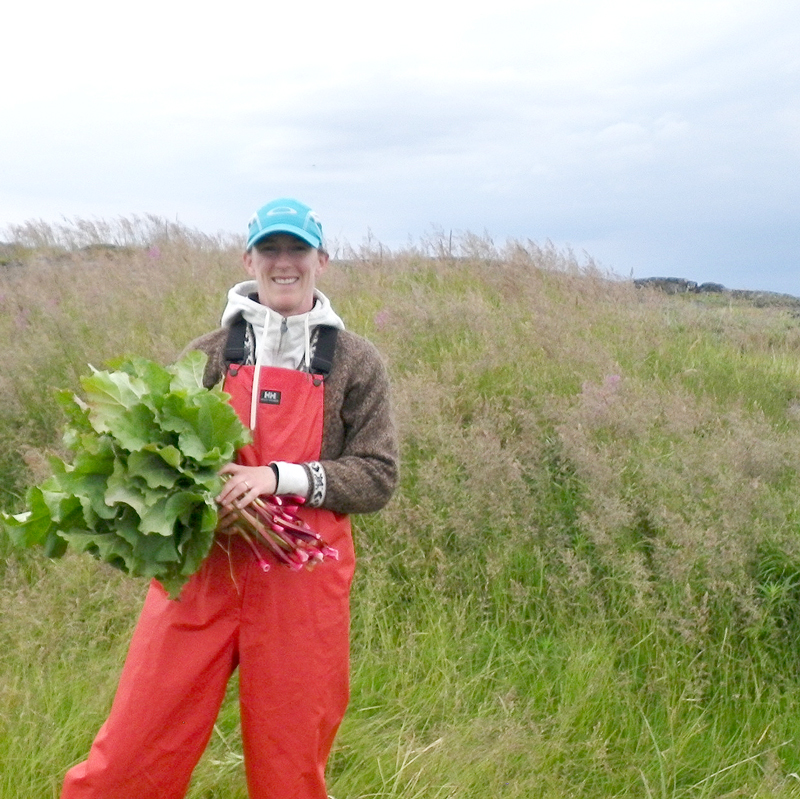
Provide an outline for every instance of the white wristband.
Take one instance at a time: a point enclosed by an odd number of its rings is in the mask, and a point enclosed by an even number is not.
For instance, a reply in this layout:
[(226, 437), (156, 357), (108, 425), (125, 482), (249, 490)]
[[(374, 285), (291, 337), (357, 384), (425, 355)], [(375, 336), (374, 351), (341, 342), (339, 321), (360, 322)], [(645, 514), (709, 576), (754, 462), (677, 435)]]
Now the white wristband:
[(305, 468), (300, 464), (278, 461), (280, 462), (274, 462), (278, 469), (278, 478), (276, 494), (281, 495), (295, 495), (307, 498), (309, 491), (309, 481)]

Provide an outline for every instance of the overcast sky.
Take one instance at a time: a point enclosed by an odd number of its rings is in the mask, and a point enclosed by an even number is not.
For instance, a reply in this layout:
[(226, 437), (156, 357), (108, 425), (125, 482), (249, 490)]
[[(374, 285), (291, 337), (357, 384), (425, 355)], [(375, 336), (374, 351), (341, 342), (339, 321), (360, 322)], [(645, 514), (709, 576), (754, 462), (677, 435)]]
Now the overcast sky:
[(405, 0), (385, 5), (372, 0), (283, 3), (232, 0), (212, 5), (164, 0), (124, 4), (98, 0), (40, 1), (6, 9), (0, 58), (0, 229), (32, 219), (114, 218), (150, 212), (211, 233), (242, 230), (254, 209), (273, 197), (292, 194), (316, 207), (329, 238), (358, 246), (369, 235), (393, 248), (436, 231), (487, 233), (500, 243), (510, 237), (569, 246), (623, 277), (673, 276), (800, 295), (800, 4), (795, 0), (467, 0)]

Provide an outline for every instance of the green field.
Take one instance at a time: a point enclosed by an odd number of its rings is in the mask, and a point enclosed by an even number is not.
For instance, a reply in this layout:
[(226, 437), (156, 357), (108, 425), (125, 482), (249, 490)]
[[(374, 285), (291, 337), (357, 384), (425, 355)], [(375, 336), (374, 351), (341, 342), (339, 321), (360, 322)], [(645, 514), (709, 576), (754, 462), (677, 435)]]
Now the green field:
[[(353, 594), (352, 701), (329, 766), (329, 791), (337, 799), (490, 799), (800, 797), (800, 318), (792, 305), (762, 307), (721, 295), (661, 295), (604, 272), (585, 257), (526, 241), (502, 247), (470, 234), (452, 240), (437, 235), (397, 253), (381, 247), (339, 248), (322, 286), (349, 328), (370, 338), (387, 357), (402, 442), (402, 484), (382, 514), (354, 519), (360, 563)], [(0, 261), (0, 499), (3, 509), (21, 510), (26, 487), (48, 475), (47, 453), (59, 452), (62, 421), (54, 391), (78, 388), (78, 377), (120, 355), (137, 354), (167, 363), (195, 336), (216, 325), (228, 286), (243, 278), (237, 243), (147, 217), (104, 223), (77, 222), (54, 228), (38, 222), (14, 229)], [(84, 758), (108, 708), (146, 586), (80, 554), (49, 562), (39, 551), (16, 552), (0, 537), (0, 799), (56, 798), (65, 769)], [(189, 794), (194, 799), (245, 799), (235, 680)]]

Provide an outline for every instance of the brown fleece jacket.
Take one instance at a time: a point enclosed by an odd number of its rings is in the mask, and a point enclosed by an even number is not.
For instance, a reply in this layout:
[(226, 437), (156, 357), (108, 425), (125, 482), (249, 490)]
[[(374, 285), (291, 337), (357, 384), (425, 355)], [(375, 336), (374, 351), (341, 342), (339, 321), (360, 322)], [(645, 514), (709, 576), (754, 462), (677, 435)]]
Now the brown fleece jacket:
[[(372, 344), (356, 334), (339, 330), (332, 369), (324, 384), (324, 417), (320, 463), (325, 472), (326, 492), (320, 506), (338, 513), (366, 513), (379, 510), (388, 502), (397, 484), (399, 467), (398, 442), (392, 415), (388, 375), (378, 352)], [(199, 349), (209, 356), (204, 377), (204, 384), (210, 388), (224, 379), (227, 367), (223, 357), (229, 329), (222, 328), (195, 339), (186, 349)], [(312, 484), (310, 466), (304, 464)]]

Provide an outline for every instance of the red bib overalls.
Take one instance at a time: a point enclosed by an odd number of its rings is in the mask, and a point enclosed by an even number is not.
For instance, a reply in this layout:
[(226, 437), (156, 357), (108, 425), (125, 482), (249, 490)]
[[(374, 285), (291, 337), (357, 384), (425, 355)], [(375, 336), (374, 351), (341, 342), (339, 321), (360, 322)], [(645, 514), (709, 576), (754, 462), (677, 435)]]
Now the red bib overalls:
[[(267, 573), (260, 569), (254, 555), (238, 536), (220, 537), (200, 570), (185, 587), (179, 601), (170, 600), (158, 582), (151, 585), (127, 657), (109, 717), (97, 735), (87, 760), (68, 771), (60, 799), (181, 799), (186, 793), (192, 772), (208, 742), (232, 671), (239, 667), (241, 723), (250, 799), (326, 799), (324, 768), (348, 700), (349, 630), (349, 592), (355, 565), (349, 518), (323, 509), (302, 508), (298, 511), (339, 553), (339, 561), (325, 561), (312, 571), (294, 571), (275, 562)], [(303, 372), (269, 367), (259, 370), (258, 413), (253, 443), (239, 452), (238, 461), (247, 465), (264, 465), (273, 460), (304, 462), (320, 459), (324, 388), (321, 380)], [(231, 366), (224, 387), (244, 424), (249, 422), (253, 366)]]

